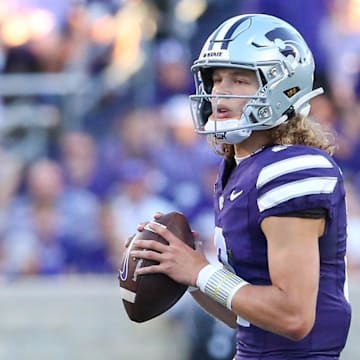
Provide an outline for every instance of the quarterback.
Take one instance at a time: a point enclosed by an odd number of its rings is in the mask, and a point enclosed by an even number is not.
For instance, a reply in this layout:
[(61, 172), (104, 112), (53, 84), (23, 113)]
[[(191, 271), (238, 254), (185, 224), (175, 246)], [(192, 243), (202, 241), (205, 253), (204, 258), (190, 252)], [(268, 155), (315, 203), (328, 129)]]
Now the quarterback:
[(157, 272), (165, 273), (175, 280), (190, 286), (193, 298), (210, 313), (220, 320), (237, 329), (237, 342), (234, 351), (235, 360), (338, 359), (347, 339), (351, 318), (351, 310), (347, 294), (346, 263), (346, 218), (344, 185), (341, 171), (331, 156), (334, 150), (331, 138), (309, 117), (310, 99), (322, 93), (322, 88), (313, 90), (314, 63), (312, 54), (301, 35), (285, 21), (268, 15), (250, 14), (231, 18), (224, 22), (209, 36), (192, 68), (195, 80), (196, 94), (189, 97), (196, 132), (208, 137), (209, 141), (223, 157), (215, 186), (214, 202), (215, 216), (214, 238), (219, 263), (211, 263), (198, 251), (192, 250), (170, 232), (154, 223), (150, 223), (151, 228), (169, 241), (169, 246), (150, 241), (138, 241), (136, 246), (149, 251), (133, 251), (132, 256), (155, 260), (160, 264), (140, 269), (139, 275)]

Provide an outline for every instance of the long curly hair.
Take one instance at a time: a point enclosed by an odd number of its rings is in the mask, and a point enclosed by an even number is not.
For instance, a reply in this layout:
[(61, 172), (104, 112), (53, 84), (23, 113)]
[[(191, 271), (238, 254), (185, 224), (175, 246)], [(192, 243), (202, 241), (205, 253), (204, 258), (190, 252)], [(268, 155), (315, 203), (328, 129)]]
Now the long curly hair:
[[(331, 155), (333, 155), (337, 147), (335, 143), (335, 136), (330, 132), (323, 129), (320, 124), (310, 117), (305, 117), (298, 114), (289, 121), (285, 122), (274, 128), (267, 130), (269, 140), (268, 145), (304, 145), (318, 148), (323, 150)], [(209, 142), (215, 149), (216, 153), (223, 156), (227, 159), (230, 159), (234, 157), (234, 145), (225, 144), (217, 145), (215, 140), (209, 138)]]

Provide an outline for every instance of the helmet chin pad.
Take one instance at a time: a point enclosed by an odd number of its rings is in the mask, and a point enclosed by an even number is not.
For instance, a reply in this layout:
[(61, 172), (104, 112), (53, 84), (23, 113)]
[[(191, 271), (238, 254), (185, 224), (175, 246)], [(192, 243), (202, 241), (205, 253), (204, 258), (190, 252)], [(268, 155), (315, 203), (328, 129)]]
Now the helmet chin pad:
[(244, 120), (242, 116), (241, 119), (216, 120), (208, 120), (205, 125), (204, 130), (211, 133), (218, 143), (231, 144), (238, 144), (242, 142), (248, 138), (252, 134), (252, 130), (248, 129), (236, 129)]

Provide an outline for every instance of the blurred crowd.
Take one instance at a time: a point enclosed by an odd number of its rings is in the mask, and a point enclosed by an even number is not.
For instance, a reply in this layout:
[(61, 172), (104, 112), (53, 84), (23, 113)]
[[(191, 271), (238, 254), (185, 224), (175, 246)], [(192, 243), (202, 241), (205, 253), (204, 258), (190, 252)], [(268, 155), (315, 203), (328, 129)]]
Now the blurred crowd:
[(325, 88), (325, 94), (312, 101), (312, 116), (334, 133), (339, 146), (335, 157), (344, 172), (348, 189), (349, 227), (349, 263), (352, 270), (360, 267), (360, 150), (360, 0), (300, 0), (289, 2), (278, 0), (62, 0), (2, 0), (0, 4), (0, 184), (0, 274), (5, 279), (13, 279), (19, 276), (73, 273), (114, 273), (119, 266), (125, 240), (134, 233), (138, 222), (151, 219), (155, 211), (181, 211), (188, 217), (193, 228), (199, 231), (206, 243), (211, 240), (213, 224), (212, 205), (213, 184), (220, 159), (202, 138), (194, 134), (187, 96), (194, 91), (190, 67), (207, 35), (228, 16), (248, 12), (262, 12), (282, 17), (300, 30), (312, 49), (317, 64), (315, 84)]
[[(210, 148), (205, 139), (194, 134), (187, 96), (195, 91), (190, 68), (208, 34), (227, 17), (243, 13), (267, 13), (283, 18), (300, 30), (313, 51), (316, 63), (315, 86), (324, 86), (325, 94), (312, 101), (312, 116), (335, 134), (338, 149), (335, 156), (345, 175), (348, 197), (349, 267), (352, 274), (360, 269), (360, 104), (360, 0), (198, 0), (1, 0), (0, 8), (0, 278), (5, 281), (31, 275), (102, 273), (115, 274), (119, 266), (126, 239), (134, 233), (139, 222), (151, 219), (155, 211), (182, 211), (188, 218), (193, 228), (199, 232), (205, 246), (211, 242), (213, 226), (212, 192), (220, 157)], [(173, 314), (198, 339), (191, 342), (191, 360), (208, 353), (211, 359), (231, 358), (233, 333), (193, 307), (187, 306), (185, 301)]]

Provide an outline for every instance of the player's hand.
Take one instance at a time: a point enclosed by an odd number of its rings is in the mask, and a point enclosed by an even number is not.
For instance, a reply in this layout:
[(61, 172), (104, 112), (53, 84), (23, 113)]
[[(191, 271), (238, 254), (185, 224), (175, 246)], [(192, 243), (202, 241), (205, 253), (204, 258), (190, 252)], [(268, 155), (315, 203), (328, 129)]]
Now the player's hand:
[[(196, 286), (197, 277), (199, 272), (208, 262), (203, 254), (193, 249), (167, 229), (153, 222), (147, 224), (151, 230), (155, 232), (168, 241), (168, 245), (156, 241), (140, 240), (135, 240), (134, 247), (142, 250), (131, 250), (131, 256), (133, 257), (146, 259), (158, 262), (158, 264), (137, 269), (138, 276), (153, 273), (164, 273), (176, 281), (191, 286)], [(144, 249), (149, 251), (143, 251)]]
[[(124, 244), (125, 248), (127, 248), (130, 244), (133, 239), (136, 235), (136, 233), (135, 233), (126, 240)], [(145, 227), (148, 222), (145, 222), (138, 224), (137, 229), (138, 232), (142, 232), (143, 231)], [(163, 213), (160, 212), (156, 212), (154, 216), (154, 220), (156, 221), (158, 219), (162, 216), (163, 216)]]
[[(138, 232), (142, 232), (143, 231), (145, 227), (149, 222), (143, 222), (138, 224), (137, 229)], [(156, 212), (153, 217), (155, 221), (156, 221), (161, 218), (164, 214), (160, 212)], [(131, 239), (136, 235), (137, 234), (134, 234)]]

